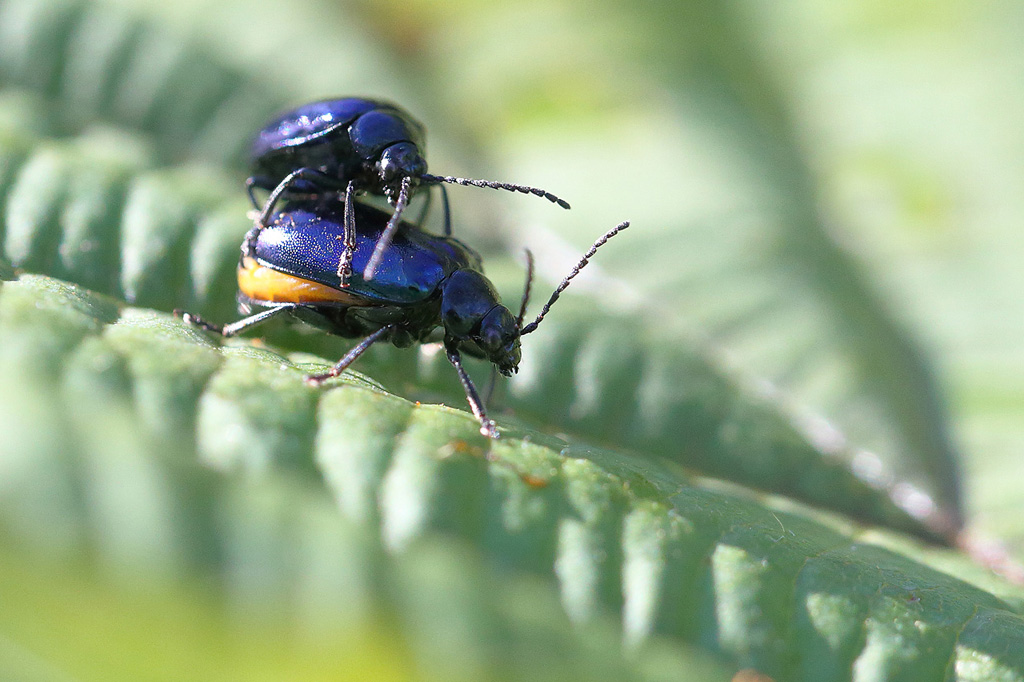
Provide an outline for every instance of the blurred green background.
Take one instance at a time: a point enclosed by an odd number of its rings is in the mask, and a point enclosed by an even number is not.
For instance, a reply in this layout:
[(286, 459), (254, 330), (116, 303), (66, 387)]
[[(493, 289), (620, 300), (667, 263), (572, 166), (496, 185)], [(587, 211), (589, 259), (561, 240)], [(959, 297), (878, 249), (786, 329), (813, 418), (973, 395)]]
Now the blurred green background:
[[(757, 486), (759, 473), (689, 453), (688, 426), (644, 422), (643, 379), (658, 375), (655, 351), (692, 353), (773, 409), (828, 462), (832, 456), (946, 543), (972, 546), (991, 538), (1024, 561), (1020, 448), (1024, 440), (1024, 281), (1018, 225), (1024, 212), (1024, 7), (1009, 1), (792, 2), (450, 2), (200, 1), (0, 2), (4, 111), (20, 111), (15, 89), (43, 102), (26, 120), (4, 113), (4, 144), (23, 144), (20, 135), (59, 139), (86, 133), (85, 149), (110, 148), (117, 178), (170, 169), (174, 179), (149, 184), (141, 213), (177, 226), (178, 195), (210, 212), (210, 261), (230, 265), (243, 217), (244, 142), (270, 112), (322, 97), (352, 94), (394, 99), (426, 124), (431, 172), (542, 186), (573, 203), (569, 213), (532, 198), (466, 188), (450, 189), (457, 234), (486, 255), (489, 272), (512, 301), (521, 278), (520, 249), (533, 250), (544, 292), (595, 237), (625, 218), (634, 226), (600, 254), (574, 287), (584, 302), (563, 304), (569, 329), (580, 309), (603, 325), (562, 368), (553, 358), (566, 343), (557, 321), (525, 343), (523, 368), (497, 404), (532, 428), (622, 450), (637, 460), (666, 457), (698, 472)], [(615, 679), (715, 678), (759, 658), (719, 634), (684, 637), (726, 658), (725, 668), (675, 641), (654, 640), (642, 656), (619, 654), (614, 617), (571, 628), (548, 577), (497, 574), (484, 553), (441, 536), (395, 559), (360, 525), (338, 520), (319, 485), (223, 478), (189, 462), (197, 446), (187, 434), (172, 467), (152, 460), (153, 444), (135, 433), (140, 415), (112, 393), (110, 415), (72, 408), (66, 433), (49, 425), (52, 386), (8, 373), (3, 390), (9, 471), (48, 471), (18, 464), (80, 448), (88, 465), (58, 459), (46, 466), (126, 480), (143, 492), (106, 510), (114, 517), (148, 513), (140, 527), (199, 537), (191, 562), (232, 575), (230, 594), (201, 570), (178, 571), (151, 536), (110, 567), (102, 533), (83, 542), (86, 560), (38, 562), (62, 528), (9, 513), (3, 527), (43, 529), (38, 547), (0, 566), (9, 612), (0, 650), (13, 679), (108, 678), (142, 679), (195, 666), (194, 679), (491, 679), (570, 679), (581, 670)], [(4, 206), (7, 259), (28, 272), (58, 276), (166, 313), (180, 303), (154, 286), (131, 289), (132, 273), (160, 267), (161, 258), (118, 264), (119, 282), (84, 279), (39, 255), (46, 240), (18, 227), (57, 221), (33, 204), (36, 195), (62, 196), (61, 179), (44, 160), (29, 166), (43, 181), (27, 183), (18, 153), (4, 152)], [(396, 378), (419, 360), (381, 351), (367, 372), (401, 395), (464, 405), (450, 384)], [(59, 520), (79, 503), (105, 508), (107, 498), (73, 483), (68, 490), (41, 488)], [(12, 348), (42, 342), (19, 331), (15, 303), (0, 309), (6, 369), (24, 361)], [(141, 605), (103, 581), (119, 571), (159, 575)], [(230, 311), (230, 284), (211, 276), (209, 288), (180, 304)], [(43, 597), (59, 604), (45, 613), (73, 634), (95, 629), (107, 648), (69, 634), (65, 642), (32, 615)], [(1015, 604), (1020, 591), (988, 576), (975, 579)], [(964, 558), (928, 554), (928, 564), (959, 574)], [(107, 441), (82, 443), (77, 427), (102, 423)], [(464, 630), (435, 632), (437, 614), (451, 609)], [(233, 116), (211, 115), (202, 105), (235, 97)], [(336, 354), (338, 346), (284, 340), (302, 350)], [(193, 368), (217, 363), (202, 349), (186, 357)], [(767, 437), (734, 448), (774, 450)], [(535, 398), (559, 379), (567, 393)], [(266, 607), (264, 596), (279, 593), (287, 608)], [(317, 607), (321, 594), (332, 594), (338, 609)], [(316, 563), (346, 562), (340, 577)], [(107, 386), (85, 371), (79, 387)], [(827, 489), (799, 498), (815, 503), (834, 494)], [(912, 542), (879, 534), (882, 545)], [(134, 651), (111, 668), (104, 659)], [(193, 256), (190, 278), (204, 266)]]

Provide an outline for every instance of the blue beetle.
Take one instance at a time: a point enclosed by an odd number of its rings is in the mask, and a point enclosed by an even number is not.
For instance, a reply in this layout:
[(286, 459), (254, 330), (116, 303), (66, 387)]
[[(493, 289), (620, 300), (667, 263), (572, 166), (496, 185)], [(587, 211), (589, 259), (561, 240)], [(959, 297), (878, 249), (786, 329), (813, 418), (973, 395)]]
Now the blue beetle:
[[(284, 113), (266, 124), (256, 136), (251, 149), (251, 174), (246, 183), (254, 206), (260, 208), (252, 191), (257, 187), (271, 192), (262, 208), (259, 225), (266, 225), (281, 196), (320, 193), (324, 191), (344, 192), (345, 206), (352, 205), (357, 191), (384, 196), (394, 207), (394, 212), (363, 269), (364, 280), (372, 278), (412, 196), (421, 186), (451, 183), (531, 193), (568, 208), (568, 203), (545, 190), (516, 184), (428, 174), (424, 157), (425, 133), (423, 126), (398, 106), (384, 101), (360, 98), (339, 98), (310, 103)], [(351, 270), (355, 245), (351, 214), (344, 224), (349, 226), (337, 269), (345, 285)], [(447, 207), (447, 197), (443, 195), (445, 206), (445, 234), (450, 236), (450, 218)]]
[[(374, 343), (384, 339), (399, 347), (432, 341), (439, 326), (447, 357), (457, 372), (471, 408), (486, 436), (497, 437), (497, 430), (462, 363), (461, 352), (490, 361), (506, 377), (516, 372), (521, 358), (520, 337), (534, 331), (562, 292), (603, 243), (630, 225), (624, 221), (597, 241), (556, 289), (533, 322), (522, 325), (532, 276), (532, 260), (518, 317), (502, 304), (494, 285), (483, 275), (480, 256), (455, 238), (432, 235), (406, 223), (394, 239), (373, 279), (364, 279), (357, 269), (345, 287), (335, 265), (344, 250), (345, 212), (334, 202), (291, 200), (243, 249), (237, 272), (240, 308), (247, 313), (258, 307), (261, 311), (226, 326), (213, 325), (193, 314), (175, 311), (187, 322), (229, 338), (278, 316), (287, 316), (333, 334), (362, 340), (327, 372), (306, 378), (315, 385), (338, 375)], [(388, 213), (357, 202), (353, 209), (360, 226), (352, 259), (357, 267), (366, 265), (390, 220)]]

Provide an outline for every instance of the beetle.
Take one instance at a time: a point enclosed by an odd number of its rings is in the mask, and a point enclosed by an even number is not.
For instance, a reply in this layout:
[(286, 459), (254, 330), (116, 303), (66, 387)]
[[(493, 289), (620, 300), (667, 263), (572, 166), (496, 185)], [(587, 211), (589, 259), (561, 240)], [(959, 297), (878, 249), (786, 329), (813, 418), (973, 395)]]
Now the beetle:
[[(237, 272), (240, 309), (247, 313), (258, 307), (263, 309), (229, 325), (216, 326), (191, 313), (174, 311), (187, 322), (228, 338), (283, 315), (339, 336), (362, 339), (327, 372), (306, 377), (315, 386), (341, 373), (374, 343), (385, 339), (399, 348), (432, 341), (439, 326), (447, 358), (455, 368), (472, 411), (481, 424), (481, 433), (496, 439), (497, 427), (487, 416), (484, 403), (462, 363), (462, 353), (488, 360), (505, 377), (519, 371), (521, 336), (534, 332), (559, 296), (605, 241), (630, 225), (624, 221), (599, 239), (561, 282), (533, 322), (522, 325), (532, 278), (532, 258), (528, 256), (528, 276), (518, 317), (502, 304), (494, 285), (483, 275), (481, 256), (453, 237), (432, 235), (407, 223), (398, 231), (374, 279), (364, 279), (358, 270), (344, 288), (335, 264), (344, 247), (345, 213), (336, 203), (319, 200), (290, 200), (242, 253)], [(392, 218), (385, 212), (361, 203), (353, 205), (359, 225), (353, 259), (356, 266), (365, 266)]]
[[(568, 210), (569, 203), (544, 190), (516, 184), (429, 174), (423, 154), (425, 143), (425, 128), (403, 109), (386, 101), (362, 98), (334, 98), (310, 103), (283, 113), (266, 124), (255, 137), (250, 154), (252, 175), (245, 181), (251, 201), (261, 213), (253, 238), (258, 237), (259, 229), (267, 224), (279, 200), (284, 196), (343, 191), (345, 207), (353, 205), (356, 192), (364, 192), (385, 197), (395, 210), (362, 271), (364, 281), (372, 278), (413, 194), (423, 187), (451, 183), (529, 193), (544, 197)], [(354, 222), (350, 215), (344, 242), (346, 248), (340, 255), (337, 271), (345, 284), (350, 274), (355, 245)], [(255, 187), (271, 193), (261, 208), (254, 194)], [(447, 207), (447, 196), (443, 194), (445, 209), (445, 235), (450, 237), (450, 217)]]

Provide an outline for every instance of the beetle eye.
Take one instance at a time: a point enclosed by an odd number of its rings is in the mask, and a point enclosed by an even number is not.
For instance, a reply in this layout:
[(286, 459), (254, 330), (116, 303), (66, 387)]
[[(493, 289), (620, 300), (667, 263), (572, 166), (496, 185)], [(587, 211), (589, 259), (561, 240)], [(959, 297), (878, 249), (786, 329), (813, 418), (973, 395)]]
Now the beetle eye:
[(475, 340), (480, 347), (490, 357), (502, 352), (507, 344), (514, 338), (515, 321), (510, 312), (503, 306), (496, 306), (481, 319), (479, 334)]
[(488, 355), (492, 355), (503, 347), (501, 332), (499, 328), (492, 326), (488, 326), (481, 329), (481, 335), (479, 341), (479, 345), (486, 351)]

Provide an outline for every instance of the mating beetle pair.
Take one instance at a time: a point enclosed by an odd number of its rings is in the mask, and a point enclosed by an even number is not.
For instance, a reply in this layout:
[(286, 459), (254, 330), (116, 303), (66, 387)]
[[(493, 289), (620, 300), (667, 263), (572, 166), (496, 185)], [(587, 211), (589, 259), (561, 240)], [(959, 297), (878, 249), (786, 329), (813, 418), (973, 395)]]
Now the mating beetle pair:
[[(344, 250), (340, 253), (336, 270), (344, 287), (351, 273), (356, 244), (354, 207), (356, 192), (361, 191), (385, 197), (394, 208), (393, 214), (378, 238), (374, 249), (362, 271), (364, 280), (372, 279), (395, 232), (412, 194), (423, 187), (450, 183), (516, 191), (541, 196), (568, 209), (570, 204), (544, 190), (516, 184), (429, 174), (423, 154), (426, 131), (407, 112), (392, 104), (377, 100), (358, 98), (339, 98), (311, 103), (287, 112), (270, 122), (258, 133), (251, 150), (252, 175), (247, 181), (250, 198), (259, 210), (254, 194), (255, 187), (271, 192), (262, 208), (256, 229), (250, 233), (250, 240), (257, 239), (261, 228), (267, 225), (279, 200), (286, 197), (344, 192)], [(447, 199), (445, 194), (445, 235), (451, 234)]]
[[(403, 222), (372, 281), (362, 278), (357, 270), (345, 287), (335, 265), (343, 249), (346, 209), (333, 202), (309, 200), (289, 202), (255, 238), (246, 239), (238, 268), (239, 300), (244, 309), (263, 308), (260, 312), (223, 327), (211, 324), (194, 315), (182, 313), (184, 320), (225, 336), (233, 336), (283, 314), (338, 336), (363, 339), (327, 372), (307, 378), (316, 385), (341, 373), (375, 342), (385, 339), (400, 347), (432, 341), (439, 325), (447, 357), (458, 373), (472, 412), (481, 423), (481, 433), (495, 439), (498, 432), (462, 362), (461, 352), (488, 360), (506, 377), (519, 370), (521, 336), (534, 332), (555, 301), (601, 245), (630, 224), (623, 222), (599, 239), (558, 286), (533, 322), (523, 325), (532, 274), (532, 260), (518, 316), (504, 306), (491, 282), (482, 274), (480, 256), (454, 238), (432, 235)], [(352, 258), (357, 269), (366, 265), (391, 219), (386, 212), (357, 203), (353, 207), (359, 227)]]
[[(503, 305), (492, 283), (483, 275), (480, 256), (450, 235), (450, 217), (445, 193), (445, 236), (434, 236), (401, 219), (411, 194), (419, 188), (445, 182), (533, 193), (569, 209), (568, 203), (543, 190), (519, 185), (428, 174), (422, 154), (424, 129), (399, 107), (375, 100), (351, 98), (321, 101), (299, 107), (270, 122), (259, 132), (252, 148), (252, 174), (246, 185), (256, 209), (255, 187), (271, 191), (244, 242), (237, 272), (241, 310), (263, 309), (226, 326), (213, 325), (190, 313), (180, 314), (188, 322), (224, 336), (234, 336), (281, 315), (302, 321), (329, 333), (362, 340), (326, 373), (306, 378), (315, 385), (340, 374), (376, 341), (387, 340), (400, 348), (441, 339), (484, 435), (497, 438), (497, 430), (462, 362), (462, 353), (488, 360), (507, 377), (519, 370), (521, 336), (534, 332), (556, 300), (601, 245), (630, 224), (623, 222), (600, 238), (558, 286), (533, 322), (523, 325), (532, 277), (532, 258), (528, 257), (528, 276), (518, 316)], [(355, 200), (357, 190), (382, 195), (395, 207), (392, 215)], [(283, 210), (273, 212), (283, 200)]]

